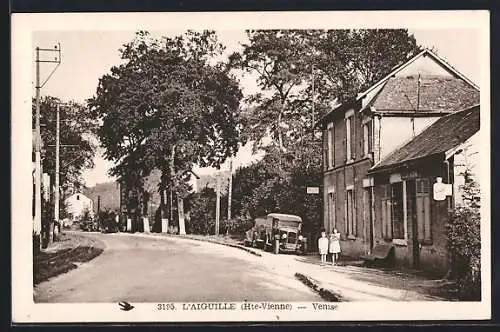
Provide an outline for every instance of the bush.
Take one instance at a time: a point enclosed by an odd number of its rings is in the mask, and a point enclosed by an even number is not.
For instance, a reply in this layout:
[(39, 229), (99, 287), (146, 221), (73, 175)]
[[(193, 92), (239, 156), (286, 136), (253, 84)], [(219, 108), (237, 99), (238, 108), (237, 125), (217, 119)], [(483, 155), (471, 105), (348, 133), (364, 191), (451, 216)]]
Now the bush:
[(462, 188), (463, 194), (464, 204), (456, 208), (452, 216), (451, 222), (448, 226), (450, 251), (453, 258), (453, 271), (457, 281), (459, 297), (464, 300), (480, 300), (481, 296), (481, 280), (480, 275), (481, 269), (480, 262), (481, 258), (480, 253), (481, 248), (480, 223), (480, 212), (479, 189), (476, 183), (469, 174), (465, 174), (465, 184)]
[(247, 231), (252, 228), (254, 223), (253, 219), (242, 216), (236, 216), (238, 217), (232, 218), (228, 221), (227, 219), (221, 220), (220, 231), (221, 234), (242, 235)]

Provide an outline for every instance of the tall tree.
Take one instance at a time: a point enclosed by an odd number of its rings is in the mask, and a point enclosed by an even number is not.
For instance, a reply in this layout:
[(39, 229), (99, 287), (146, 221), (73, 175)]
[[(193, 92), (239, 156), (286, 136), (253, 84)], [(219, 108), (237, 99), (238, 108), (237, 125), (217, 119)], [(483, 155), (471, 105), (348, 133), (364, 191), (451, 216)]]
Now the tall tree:
[(297, 30), (248, 30), (249, 44), (244, 44), (242, 53), (235, 53), (230, 56), (230, 64), (236, 68), (244, 69), (257, 75), (257, 83), (263, 92), (252, 95), (247, 98), (247, 102), (252, 106), (247, 110), (246, 117), (247, 126), (252, 129), (246, 132), (249, 138), (259, 143), (269, 133), (276, 142), (280, 151), (286, 151), (286, 132), (289, 127), (284, 119), (289, 109), (289, 102), (296, 97), (297, 91), (307, 75), (307, 60), (305, 56), (308, 52), (306, 41)]
[[(72, 101), (60, 107), (60, 186), (63, 188), (72, 185), (81, 186), (83, 183), (82, 174), (84, 170), (94, 167), (93, 159), (96, 147), (93, 138), (97, 125), (96, 120), (90, 115), (90, 111), (86, 106), (76, 102)], [(55, 173), (56, 113), (57, 104), (61, 103), (61, 99), (51, 96), (41, 98), (40, 107), (41, 137), (44, 143), (44, 147), (42, 155), (42, 163), (43, 171), (49, 174), (53, 180)], [(34, 115), (36, 110), (33, 105), (33, 122), (35, 117)]]
[(119, 163), (118, 172), (127, 174), (133, 162), (141, 171), (138, 177), (144, 177), (154, 168), (159, 168), (162, 173), (160, 191), (170, 187), (177, 197), (180, 231), (184, 230), (183, 211), (183, 200), (189, 188), (186, 183), (193, 165), (218, 167), (229, 155), (233, 155), (238, 147), (239, 130), (237, 124), (237, 115), (242, 94), (236, 80), (229, 73), (229, 69), (224, 63), (215, 63), (214, 57), (220, 54), (223, 48), (213, 31), (194, 32), (189, 31), (183, 35), (172, 38), (154, 39), (146, 32), (139, 32), (133, 41), (125, 45), (121, 52), (126, 64), (112, 68), (111, 73), (101, 78), (96, 97), (89, 101), (96, 115), (104, 121), (100, 134), (108, 158)]
[(317, 31), (310, 33), (311, 45), (314, 50), (311, 60), (315, 67), (316, 87), (318, 101), (328, 101), (328, 96), (336, 98), (339, 102), (343, 102), (347, 99), (353, 97), (359, 92), (368, 88), (386, 75), (395, 67), (403, 63), (421, 51), (421, 47), (417, 44), (416, 39), (405, 29), (362, 29), (358, 30), (339, 30)]
[(342, 102), (367, 88), (388, 73), (396, 66), (406, 61), (420, 50), (414, 37), (403, 29), (366, 29), (362, 30), (267, 30), (247, 31), (249, 42), (244, 44), (242, 52), (231, 55), (231, 64), (236, 68), (244, 69), (257, 75), (257, 82), (262, 91), (247, 98), (248, 107), (244, 113), (247, 138), (257, 141), (257, 148), (264, 137), (270, 137), (273, 143), (282, 149), (294, 145), (298, 139), (302, 139), (305, 131), (311, 128), (314, 110), (317, 119), (331, 109), (332, 104)]

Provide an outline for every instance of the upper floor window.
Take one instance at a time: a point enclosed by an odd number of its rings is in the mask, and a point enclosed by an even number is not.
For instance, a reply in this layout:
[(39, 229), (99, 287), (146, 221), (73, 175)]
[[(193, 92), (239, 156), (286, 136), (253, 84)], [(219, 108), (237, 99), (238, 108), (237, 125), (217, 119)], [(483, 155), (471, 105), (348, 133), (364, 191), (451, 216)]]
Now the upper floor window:
[(369, 120), (369, 121), (364, 123), (363, 128), (363, 152), (364, 156), (368, 156), (373, 150), (373, 121)]
[(354, 113), (352, 110), (351, 112), (347, 112), (345, 116), (346, 132), (346, 157), (347, 161), (354, 160), (355, 158), (355, 126), (354, 119), (355, 121)]
[(333, 123), (329, 123), (327, 129), (327, 168), (329, 169), (334, 167), (335, 161), (334, 163), (335, 155), (335, 134), (334, 127)]

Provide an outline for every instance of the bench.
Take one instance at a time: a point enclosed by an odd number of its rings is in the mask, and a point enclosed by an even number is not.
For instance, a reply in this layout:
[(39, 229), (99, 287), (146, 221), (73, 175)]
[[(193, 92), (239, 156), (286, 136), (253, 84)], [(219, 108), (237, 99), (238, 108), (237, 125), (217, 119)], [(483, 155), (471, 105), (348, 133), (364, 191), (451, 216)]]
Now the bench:
[(377, 244), (373, 249), (371, 254), (366, 255), (362, 255), (361, 258), (362, 259), (368, 263), (368, 262), (372, 263), (378, 260), (381, 261), (387, 261), (388, 263), (392, 262), (392, 261), (394, 257), (394, 246), (391, 244), (384, 243), (380, 244)]

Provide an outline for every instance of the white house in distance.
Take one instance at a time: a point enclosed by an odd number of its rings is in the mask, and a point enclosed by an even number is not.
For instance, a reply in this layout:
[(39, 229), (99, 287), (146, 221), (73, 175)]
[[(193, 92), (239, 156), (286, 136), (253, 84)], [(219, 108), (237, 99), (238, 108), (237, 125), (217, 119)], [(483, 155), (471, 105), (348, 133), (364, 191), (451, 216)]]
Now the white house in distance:
[(90, 216), (94, 217), (93, 202), (91, 199), (79, 192), (75, 192), (64, 200), (65, 210), (72, 221), (80, 220), (84, 215), (87, 210), (89, 212)]

